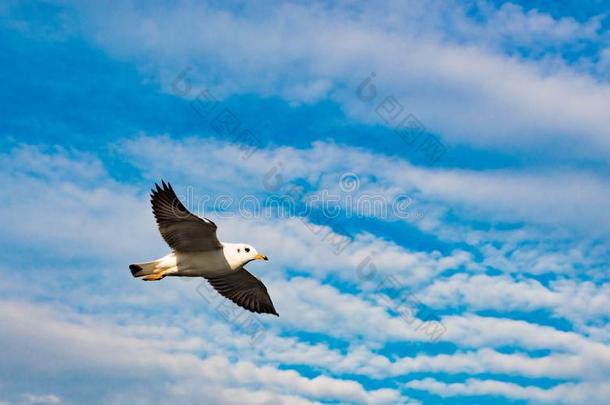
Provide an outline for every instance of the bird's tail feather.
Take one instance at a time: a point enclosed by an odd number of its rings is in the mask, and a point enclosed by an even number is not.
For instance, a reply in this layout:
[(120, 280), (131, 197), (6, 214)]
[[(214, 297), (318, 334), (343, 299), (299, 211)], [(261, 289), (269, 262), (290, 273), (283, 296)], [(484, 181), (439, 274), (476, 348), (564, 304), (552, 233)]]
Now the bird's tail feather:
[(131, 264), (130, 263), (129, 268), (134, 278), (135, 277), (140, 277), (156, 273), (158, 269), (159, 260), (155, 260), (155, 261), (143, 263)]

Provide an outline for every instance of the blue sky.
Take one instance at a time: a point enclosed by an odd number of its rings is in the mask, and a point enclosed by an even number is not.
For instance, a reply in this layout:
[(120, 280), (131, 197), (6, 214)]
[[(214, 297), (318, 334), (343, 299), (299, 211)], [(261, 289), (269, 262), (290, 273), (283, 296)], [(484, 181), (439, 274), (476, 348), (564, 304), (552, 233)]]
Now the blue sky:
[[(0, 403), (282, 403), (426, 404), (449, 403), (604, 403), (610, 395), (610, 283), (609, 279), (610, 133), (610, 22), (604, 2), (458, 2), (448, 1), (283, 3), (274, 7), (246, 2), (125, 2), (109, 7), (99, 2), (8, 2), (0, 5), (1, 142), (0, 158), (3, 207), (1, 212), (0, 317)], [(267, 286), (281, 317), (251, 316), (224, 303), (199, 280), (170, 279), (148, 284), (131, 278), (127, 264), (161, 257), (168, 251), (156, 229), (148, 201), (149, 188), (161, 178), (171, 182), (190, 208), (218, 223), (220, 240), (248, 242), (271, 259), (248, 266)], [(227, 111), (239, 126), (218, 126), (219, 112)]]

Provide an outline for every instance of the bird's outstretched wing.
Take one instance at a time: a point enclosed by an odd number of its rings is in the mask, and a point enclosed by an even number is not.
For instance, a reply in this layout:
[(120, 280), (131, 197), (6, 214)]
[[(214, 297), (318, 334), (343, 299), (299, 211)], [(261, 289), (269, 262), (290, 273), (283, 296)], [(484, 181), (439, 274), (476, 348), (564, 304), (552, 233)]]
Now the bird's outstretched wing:
[(257, 313), (267, 313), (279, 316), (275, 309), (270, 297), (264, 284), (257, 278), (242, 267), (242, 268), (234, 272), (224, 275), (219, 276), (205, 277), (209, 282), (219, 293), (232, 301), (236, 304), (250, 311)]
[(151, 191), (151, 201), (153, 213), (156, 219), (160, 233), (168, 245), (175, 251), (182, 252), (207, 251), (222, 248), (222, 245), (217, 238), (216, 233), (217, 226), (211, 221), (207, 219), (198, 217), (190, 212), (179, 200), (170, 184), (162, 181), (162, 186), (155, 184), (156, 188)]

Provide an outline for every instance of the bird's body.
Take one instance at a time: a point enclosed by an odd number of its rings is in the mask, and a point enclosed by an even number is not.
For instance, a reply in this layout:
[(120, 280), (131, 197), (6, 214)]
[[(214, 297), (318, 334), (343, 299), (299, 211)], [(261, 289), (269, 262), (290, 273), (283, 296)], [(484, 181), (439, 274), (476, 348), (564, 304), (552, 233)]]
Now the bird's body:
[(143, 271), (136, 271), (137, 277), (163, 272), (164, 276), (193, 277), (211, 277), (224, 275), (241, 269), (247, 262), (241, 256), (234, 254), (240, 246), (245, 246), (242, 244), (226, 243), (221, 242), (223, 248), (206, 251), (184, 252), (172, 252), (161, 258), (151, 262), (132, 265), (141, 267)]
[(267, 260), (266, 256), (259, 254), (254, 247), (246, 244), (221, 242), (216, 237), (216, 225), (208, 219), (195, 216), (184, 207), (169, 184), (162, 182), (162, 188), (157, 185), (151, 194), (151, 203), (161, 234), (172, 250), (170, 254), (151, 262), (132, 264), (129, 267), (134, 277), (141, 277), (147, 281), (157, 281), (169, 276), (180, 277), (205, 277), (217, 291), (237, 304), (251, 311), (278, 315), (263, 283), (243, 267), (252, 260)]

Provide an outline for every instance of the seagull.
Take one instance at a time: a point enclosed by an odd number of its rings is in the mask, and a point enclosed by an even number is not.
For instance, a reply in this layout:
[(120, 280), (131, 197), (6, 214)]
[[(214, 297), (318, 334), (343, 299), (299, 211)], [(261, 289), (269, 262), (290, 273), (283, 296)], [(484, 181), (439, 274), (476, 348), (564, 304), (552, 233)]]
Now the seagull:
[(222, 295), (242, 307), (252, 312), (278, 315), (265, 286), (260, 280), (245, 269), (246, 264), (255, 260), (269, 260), (266, 256), (257, 252), (253, 246), (247, 244), (220, 242), (216, 234), (217, 226), (211, 220), (194, 215), (181, 203), (170, 184), (162, 181), (162, 185), (155, 184), (155, 188), (151, 190), (151, 198), (152, 210), (162, 237), (172, 250), (170, 254), (150, 262), (130, 264), (129, 268), (133, 276), (148, 281), (158, 281), (168, 276), (181, 277), (203, 277)]

